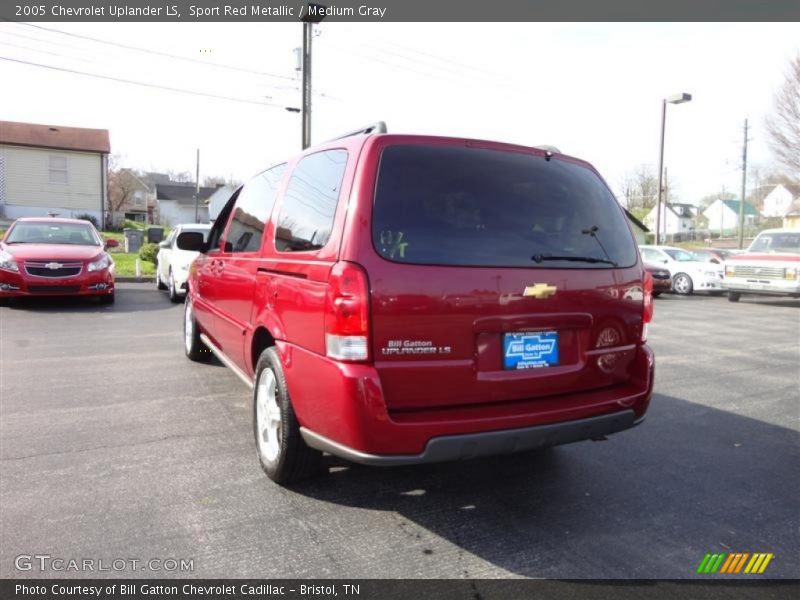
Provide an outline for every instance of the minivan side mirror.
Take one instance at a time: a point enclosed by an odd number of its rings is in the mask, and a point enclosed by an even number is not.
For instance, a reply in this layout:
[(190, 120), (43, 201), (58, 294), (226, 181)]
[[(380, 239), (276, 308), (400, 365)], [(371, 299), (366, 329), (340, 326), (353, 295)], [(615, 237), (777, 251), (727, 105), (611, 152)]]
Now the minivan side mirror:
[(160, 248), (169, 248), (170, 244), (167, 240), (166, 240), (159, 242), (159, 244), (158, 244)]
[(204, 236), (203, 233), (187, 231), (179, 234), (176, 239), (177, 247), (182, 250), (198, 252), (205, 252)]

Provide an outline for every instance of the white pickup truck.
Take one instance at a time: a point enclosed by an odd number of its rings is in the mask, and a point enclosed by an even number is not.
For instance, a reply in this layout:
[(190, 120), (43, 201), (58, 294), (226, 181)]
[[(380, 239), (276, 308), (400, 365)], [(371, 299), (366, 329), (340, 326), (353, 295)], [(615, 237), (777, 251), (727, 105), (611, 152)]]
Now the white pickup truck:
[(750, 245), (746, 252), (729, 257), (725, 262), (725, 278), (722, 283), (728, 290), (729, 301), (737, 303), (743, 293), (749, 294), (784, 295), (800, 298), (800, 230), (771, 229), (761, 232)]

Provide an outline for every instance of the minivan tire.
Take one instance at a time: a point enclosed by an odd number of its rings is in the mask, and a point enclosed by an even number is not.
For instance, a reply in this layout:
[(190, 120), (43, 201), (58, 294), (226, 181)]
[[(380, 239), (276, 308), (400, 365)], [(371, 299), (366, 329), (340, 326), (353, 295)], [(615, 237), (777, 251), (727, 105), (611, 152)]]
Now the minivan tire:
[(693, 291), (693, 282), (690, 276), (684, 273), (678, 273), (673, 280), (673, 290), (680, 295), (691, 295)]
[(741, 297), (741, 293), (739, 292), (729, 292), (728, 297), (729, 302), (739, 302), (739, 301)]
[(204, 344), (200, 338), (200, 331), (193, 313), (193, 306), (191, 300), (187, 297), (184, 310), (184, 347), (186, 355), (191, 361), (202, 362), (208, 360), (210, 353), (208, 347)]
[(322, 453), (307, 446), (301, 435), (298, 421), (294, 412), (286, 384), (279, 356), (275, 348), (271, 346), (262, 352), (257, 363), (253, 394), (253, 428), (256, 446), (256, 453), (262, 468), (269, 478), (280, 484), (287, 484), (311, 477), (319, 470)]

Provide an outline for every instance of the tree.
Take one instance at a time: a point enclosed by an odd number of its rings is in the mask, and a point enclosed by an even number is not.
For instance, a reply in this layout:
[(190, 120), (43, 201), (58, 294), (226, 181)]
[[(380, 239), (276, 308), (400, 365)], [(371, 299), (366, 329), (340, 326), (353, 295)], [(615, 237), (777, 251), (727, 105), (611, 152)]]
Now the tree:
[(111, 154), (108, 159), (107, 196), (107, 208), (109, 213), (119, 212), (124, 210), (129, 204), (133, 197), (134, 193), (142, 187), (142, 183), (138, 180), (135, 171), (120, 167), (120, 156), (117, 154)]
[(788, 176), (795, 180), (800, 180), (800, 53), (790, 63), (785, 81), (775, 96), (773, 114), (767, 118), (766, 125), (770, 140), (770, 144), (779, 164), (785, 169)]
[(219, 185), (229, 185), (233, 188), (237, 188), (242, 183), (232, 177), (227, 178), (219, 175), (214, 176), (206, 176), (203, 180), (202, 185), (206, 187), (213, 187)]
[(658, 179), (652, 167), (646, 164), (641, 164), (629, 172), (625, 175), (621, 184), (621, 188), (629, 209), (641, 208), (650, 209), (655, 206), (658, 196)]
[(194, 183), (194, 177), (191, 172), (187, 171), (177, 172), (173, 170), (168, 170), (167, 173), (169, 177), (170, 181), (174, 182), (185, 183)]

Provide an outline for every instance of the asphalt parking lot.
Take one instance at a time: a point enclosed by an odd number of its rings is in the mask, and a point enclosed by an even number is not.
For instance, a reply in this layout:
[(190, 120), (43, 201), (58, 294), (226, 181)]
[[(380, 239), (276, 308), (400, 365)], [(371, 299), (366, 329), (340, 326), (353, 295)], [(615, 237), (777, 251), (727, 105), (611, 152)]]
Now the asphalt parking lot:
[(192, 573), (122, 571), (123, 576), (273, 577), (402, 577), (691, 578), (706, 552), (769, 552), (775, 555), (765, 575), (778, 578), (800, 578), (800, 301), (746, 298), (734, 305), (722, 297), (659, 297), (650, 339), (657, 356), (657, 390), (646, 423), (603, 442), (585, 442), (542, 452), (453, 464), (387, 469), (355, 467), (331, 458), (327, 475), (290, 490), (273, 485), (260, 471), (253, 446), (248, 392), (235, 376), (219, 364), (199, 365), (184, 359), (180, 329), (182, 309), (146, 284), (120, 284), (115, 306), (41, 300), (0, 310), (0, 577), (92, 576), (98, 573), (18, 571), (16, 556), (42, 554), (69, 559), (194, 559)]

